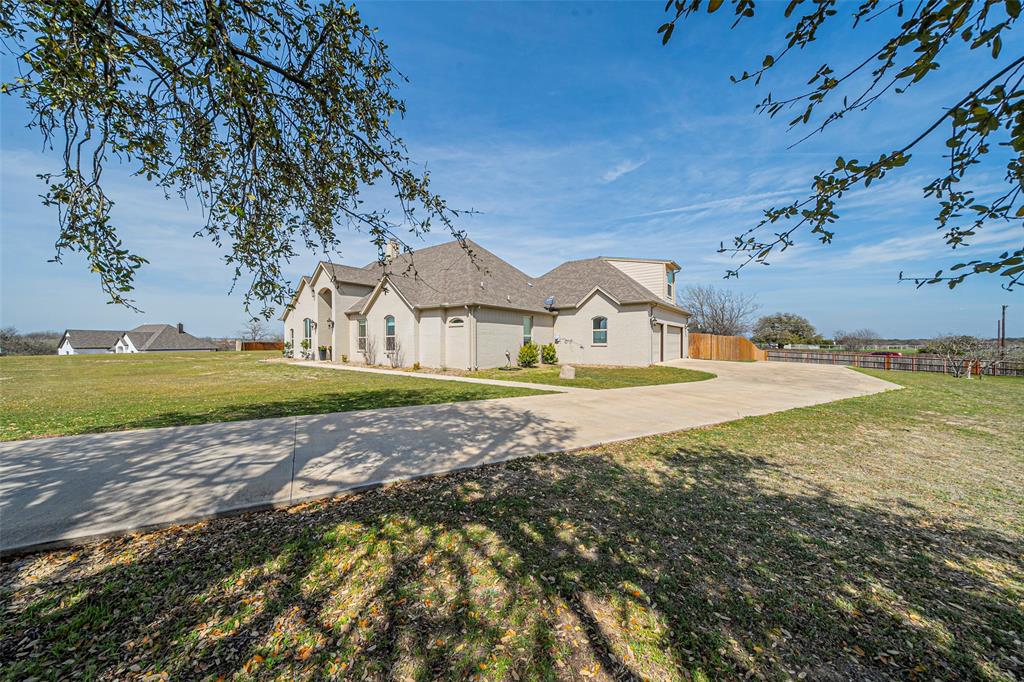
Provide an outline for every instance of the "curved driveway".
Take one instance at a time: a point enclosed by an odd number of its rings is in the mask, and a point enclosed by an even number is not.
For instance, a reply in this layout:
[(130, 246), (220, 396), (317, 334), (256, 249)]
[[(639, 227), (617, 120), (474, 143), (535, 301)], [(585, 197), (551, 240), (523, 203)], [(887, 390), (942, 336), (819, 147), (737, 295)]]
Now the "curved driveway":
[(665, 364), (715, 372), (718, 378), (701, 382), (339, 413), (0, 443), (0, 553), (202, 518), (235, 511), (287, 504), (379, 484), (549, 452), (562, 451), (880, 392), (898, 386), (839, 366), (677, 360)]

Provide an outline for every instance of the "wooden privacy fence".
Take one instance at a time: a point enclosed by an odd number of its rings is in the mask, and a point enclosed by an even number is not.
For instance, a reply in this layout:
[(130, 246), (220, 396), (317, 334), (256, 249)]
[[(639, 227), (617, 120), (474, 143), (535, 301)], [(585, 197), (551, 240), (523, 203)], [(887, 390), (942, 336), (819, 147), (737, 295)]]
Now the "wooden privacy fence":
[[(948, 360), (938, 355), (916, 354), (897, 357), (850, 352), (830, 352), (776, 349), (770, 349), (766, 352), (768, 360), (789, 362), (846, 365), (871, 369), (949, 373), (951, 368)], [(1001, 376), (1024, 376), (1024, 363), (1005, 362), (983, 368), (976, 363), (971, 373)], [(961, 360), (961, 366), (965, 366), (967, 360)]]
[(697, 359), (716, 360), (749, 361), (763, 360), (767, 359), (765, 352), (757, 347), (746, 338), (737, 336), (727, 336), (690, 332), (689, 337), (689, 357)]
[(284, 351), (284, 341), (238, 341), (236, 345), (236, 350), (243, 351)]

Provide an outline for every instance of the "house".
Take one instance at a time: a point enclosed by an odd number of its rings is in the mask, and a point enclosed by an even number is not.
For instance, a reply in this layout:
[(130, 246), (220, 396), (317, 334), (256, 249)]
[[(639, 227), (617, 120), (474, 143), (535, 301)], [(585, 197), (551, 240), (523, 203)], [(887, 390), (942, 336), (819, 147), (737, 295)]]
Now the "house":
[(665, 259), (595, 258), (566, 262), (540, 277), (531, 277), (469, 239), (464, 244), (454, 241), (402, 254), (392, 242), (386, 260), (359, 267), (320, 262), (310, 276), (302, 278), (293, 299), (282, 315), (286, 339), (296, 357), (320, 357), (319, 348), (330, 349), (322, 359), (355, 363), (468, 369), (497, 367), (516, 362), (519, 349), (525, 342), (555, 343), (561, 363), (645, 366), (663, 360), (686, 357), (688, 313), (675, 304), (677, 263)]
[(58, 346), (58, 355), (102, 353), (171, 352), (190, 351), (216, 351), (218, 347), (210, 342), (199, 339), (184, 331), (183, 324), (176, 325), (162, 324), (151, 324), (141, 325), (129, 331), (99, 330), (66, 330)]
[(116, 330), (91, 330), (67, 329), (62, 336), (57, 349), (58, 355), (95, 354), (110, 353), (114, 352), (113, 348), (120, 338), (123, 332)]

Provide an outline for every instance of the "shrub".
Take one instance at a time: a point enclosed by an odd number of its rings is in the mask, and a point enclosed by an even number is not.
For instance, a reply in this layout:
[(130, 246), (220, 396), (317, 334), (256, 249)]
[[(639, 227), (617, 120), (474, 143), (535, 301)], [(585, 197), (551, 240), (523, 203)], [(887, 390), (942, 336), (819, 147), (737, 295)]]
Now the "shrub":
[(283, 353), (284, 357), (293, 357), (293, 343), (289, 341), (284, 344)]
[(518, 364), (522, 367), (533, 367), (537, 365), (539, 358), (539, 350), (538, 345), (532, 342), (528, 342), (520, 348), (518, 356)]
[(417, 361), (413, 363), (412, 368), (415, 371), (419, 371), (421, 368), (420, 362)]
[(558, 360), (556, 346), (552, 343), (543, 345), (541, 348), (542, 354), (542, 363), (552, 365), (557, 364)]

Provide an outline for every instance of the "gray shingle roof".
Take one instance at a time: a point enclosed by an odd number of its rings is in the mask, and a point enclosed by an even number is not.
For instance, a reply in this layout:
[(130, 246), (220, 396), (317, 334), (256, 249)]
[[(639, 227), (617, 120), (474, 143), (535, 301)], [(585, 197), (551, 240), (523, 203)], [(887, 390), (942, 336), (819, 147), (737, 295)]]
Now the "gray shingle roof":
[[(320, 264), (338, 281), (360, 284), (372, 287), (376, 285), (379, 280), (379, 273), (370, 266), (360, 268), (321, 261)], [(373, 266), (378, 265), (375, 262)]]
[(121, 336), (123, 332), (116, 330), (95, 330), (69, 329), (65, 331), (60, 343), (63, 344), (65, 338), (70, 338), (71, 346), (76, 349), (108, 349), (113, 347)]
[(670, 306), (668, 302), (601, 258), (592, 258), (567, 262), (555, 268), (539, 278), (540, 288), (551, 292), (556, 298), (555, 307), (573, 307), (597, 286), (621, 303), (655, 303)]
[[(482, 305), (542, 312), (545, 295), (534, 284), (535, 280), (471, 240), (466, 240), (466, 248), (454, 241), (401, 254), (385, 267), (376, 262), (355, 271), (371, 273), (374, 286), (385, 273), (390, 283), (413, 307), (426, 308), (443, 306)], [(350, 308), (348, 312), (359, 311), (367, 301), (366, 296)], [(341, 281), (352, 281), (343, 276), (338, 276)]]
[[(532, 278), (471, 240), (466, 240), (466, 250), (458, 241), (454, 241), (402, 254), (385, 267), (376, 262), (360, 268), (322, 263), (332, 269), (337, 280), (375, 286), (386, 273), (391, 284), (413, 307), (422, 308), (476, 305), (511, 308), (528, 311), (547, 312), (543, 302), (550, 296), (555, 296), (555, 308), (573, 307), (597, 286), (622, 303), (652, 303), (678, 309), (603, 259), (595, 258), (564, 263), (539, 278)], [(373, 294), (368, 294), (355, 302), (346, 312), (353, 313), (361, 310)]]
[[(201, 340), (186, 332), (178, 332), (176, 325), (160, 324), (151, 324), (139, 326), (127, 333), (138, 351), (206, 350), (215, 350), (217, 345)], [(141, 344), (135, 339), (141, 339)]]

